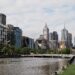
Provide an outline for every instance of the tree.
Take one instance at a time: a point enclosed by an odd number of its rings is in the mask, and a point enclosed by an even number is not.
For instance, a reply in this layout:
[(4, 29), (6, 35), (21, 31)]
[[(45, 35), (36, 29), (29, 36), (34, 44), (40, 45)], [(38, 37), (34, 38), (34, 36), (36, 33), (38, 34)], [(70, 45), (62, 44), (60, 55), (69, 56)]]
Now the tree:
[(70, 54), (70, 49), (69, 48), (65, 48), (61, 50), (61, 53), (64, 54)]
[(26, 47), (25, 47), (21, 49), (21, 54), (30, 54), (30, 48)]

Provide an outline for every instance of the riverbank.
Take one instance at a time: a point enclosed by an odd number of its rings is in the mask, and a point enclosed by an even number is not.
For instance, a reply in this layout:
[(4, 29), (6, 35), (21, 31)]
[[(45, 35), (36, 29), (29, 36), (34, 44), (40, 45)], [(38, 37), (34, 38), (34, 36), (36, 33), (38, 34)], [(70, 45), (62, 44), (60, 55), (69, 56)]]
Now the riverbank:
[(72, 65), (68, 65), (70, 66), (65, 70), (64, 71), (62, 74), (59, 75), (75, 75), (75, 64), (70, 64)]

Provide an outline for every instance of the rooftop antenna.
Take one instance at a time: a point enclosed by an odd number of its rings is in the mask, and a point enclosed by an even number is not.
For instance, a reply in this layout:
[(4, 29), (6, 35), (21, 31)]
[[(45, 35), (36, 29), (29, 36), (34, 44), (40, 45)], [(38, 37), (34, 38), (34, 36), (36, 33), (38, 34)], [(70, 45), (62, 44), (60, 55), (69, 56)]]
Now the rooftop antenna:
[(45, 29), (47, 27), (47, 23), (45, 23)]

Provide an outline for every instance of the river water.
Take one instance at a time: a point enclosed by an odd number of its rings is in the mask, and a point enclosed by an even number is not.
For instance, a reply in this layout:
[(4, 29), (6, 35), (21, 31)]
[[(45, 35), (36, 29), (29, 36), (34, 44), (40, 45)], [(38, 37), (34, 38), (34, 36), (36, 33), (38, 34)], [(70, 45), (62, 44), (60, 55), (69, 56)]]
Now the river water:
[(58, 70), (58, 69), (62, 67), (59, 66), (63, 66), (59, 63), (62, 63), (62, 60), (66, 61), (63, 59), (49, 58), (0, 58), (0, 75), (54, 75), (54, 72)]

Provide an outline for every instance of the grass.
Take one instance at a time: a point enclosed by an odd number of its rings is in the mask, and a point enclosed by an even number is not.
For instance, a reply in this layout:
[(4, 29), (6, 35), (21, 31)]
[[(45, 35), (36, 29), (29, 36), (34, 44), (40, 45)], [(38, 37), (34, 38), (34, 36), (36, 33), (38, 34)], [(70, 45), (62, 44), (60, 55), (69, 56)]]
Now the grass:
[(64, 71), (62, 74), (59, 75), (75, 75), (75, 65), (71, 65), (65, 70)]

